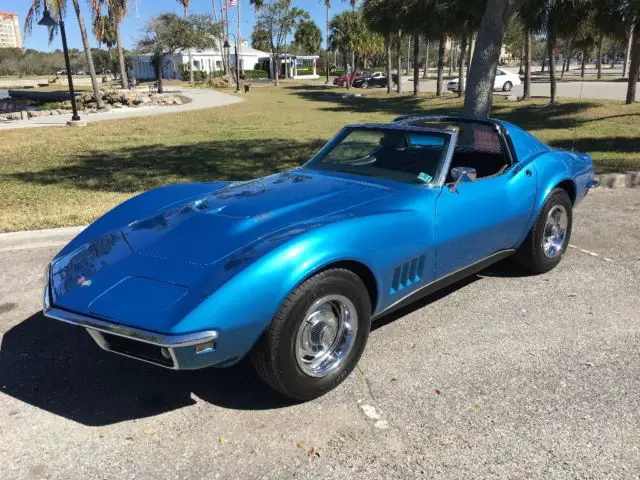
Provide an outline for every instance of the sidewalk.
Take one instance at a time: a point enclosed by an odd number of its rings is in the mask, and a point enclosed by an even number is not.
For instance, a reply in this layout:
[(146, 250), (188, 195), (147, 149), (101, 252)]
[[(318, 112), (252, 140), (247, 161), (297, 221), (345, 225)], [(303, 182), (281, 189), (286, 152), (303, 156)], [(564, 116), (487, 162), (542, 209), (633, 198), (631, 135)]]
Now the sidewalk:
[[(187, 89), (183, 90), (168, 90), (167, 93), (179, 93), (192, 101), (181, 105), (163, 106), (144, 106), (115, 109), (109, 111), (89, 114), (81, 114), (81, 119), (89, 123), (109, 120), (174, 113), (194, 110), (212, 108), (242, 102), (242, 98), (223, 93), (212, 89)], [(0, 122), (0, 130), (22, 128), (56, 126), (66, 126), (66, 122), (70, 120), (70, 115), (56, 115), (52, 116), (37, 117), (26, 120), (17, 120)]]

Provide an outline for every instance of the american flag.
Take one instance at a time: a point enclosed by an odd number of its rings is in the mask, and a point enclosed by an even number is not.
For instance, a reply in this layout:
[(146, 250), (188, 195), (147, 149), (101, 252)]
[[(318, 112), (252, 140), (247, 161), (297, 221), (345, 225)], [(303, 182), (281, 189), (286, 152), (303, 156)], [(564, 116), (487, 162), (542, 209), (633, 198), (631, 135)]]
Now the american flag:
[(226, 0), (226, 7), (227, 9), (233, 7), (237, 6), (237, 0)]

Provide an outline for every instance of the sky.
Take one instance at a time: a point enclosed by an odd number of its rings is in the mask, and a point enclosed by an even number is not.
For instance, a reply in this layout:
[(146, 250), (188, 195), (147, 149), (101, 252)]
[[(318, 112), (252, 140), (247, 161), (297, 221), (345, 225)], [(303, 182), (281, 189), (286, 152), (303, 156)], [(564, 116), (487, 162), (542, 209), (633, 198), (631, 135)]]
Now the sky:
[[(122, 24), (122, 35), (125, 48), (132, 48), (145, 21), (156, 14), (168, 12), (183, 13), (183, 9), (178, 4), (177, 0), (130, 0), (129, 14)], [(36, 24), (30, 35), (25, 38), (23, 33), (23, 47), (46, 51), (61, 49), (61, 40), (56, 38), (51, 46), (48, 41), (47, 29)], [(293, 0), (293, 5), (306, 10), (310, 13), (311, 17), (322, 30), (324, 39), (326, 27), (326, 13), (323, 0)], [(24, 22), (31, 0), (0, 0), (0, 11), (18, 13), (20, 26), (24, 30)], [(249, 40), (255, 21), (254, 9), (249, 4), (249, 0), (239, 0), (241, 7), (241, 19), (242, 37)], [(69, 47), (81, 49), (82, 45), (78, 26), (73, 9), (69, 8), (66, 19), (67, 35)], [(191, 0), (191, 13), (212, 13), (212, 0)], [(92, 47), (98, 46), (91, 32), (90, 15), (86, 0), (79, 0), (89, 34)], [(340, 0), (333, 0), (332, 5), (331, 15), (338, 13), (348, 8), (348, 3)], [(234, 21), (231, 31), (235, 32), (236, 8), (232, 7), (230, 11)], [(220, 0), (214, 0), (218, 9)]]

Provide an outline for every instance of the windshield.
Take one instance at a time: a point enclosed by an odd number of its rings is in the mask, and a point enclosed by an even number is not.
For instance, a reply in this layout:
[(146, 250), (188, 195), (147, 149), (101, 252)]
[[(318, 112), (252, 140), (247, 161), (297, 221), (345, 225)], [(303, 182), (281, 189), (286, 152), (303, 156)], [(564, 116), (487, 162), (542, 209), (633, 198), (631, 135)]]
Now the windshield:
[(314, 169), (347, 173), (392, 180), (405, 183), (429, 185), (437, 183), (446, 158), (451, 136), (448, 132), (417, 131), (379, 128), (347, 128), (315, 156), (305, 167)]

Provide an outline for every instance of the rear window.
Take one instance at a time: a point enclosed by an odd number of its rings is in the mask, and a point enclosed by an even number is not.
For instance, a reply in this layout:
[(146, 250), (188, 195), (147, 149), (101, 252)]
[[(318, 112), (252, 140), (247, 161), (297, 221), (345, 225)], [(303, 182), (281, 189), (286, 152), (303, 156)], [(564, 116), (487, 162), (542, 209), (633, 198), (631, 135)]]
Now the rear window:
[(501, 154), (503, 152), (499, 134), (492, 126), (481, 123), (469, 122), (454, 122), (445, 120), (441, 121), (430, 119), (421, 119), (409, 124), (413, 126), (440, 128), (445, 127), (458, 129), (458, 138), (455, 150), (472, 151)]

